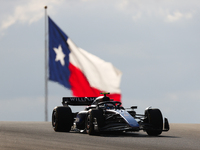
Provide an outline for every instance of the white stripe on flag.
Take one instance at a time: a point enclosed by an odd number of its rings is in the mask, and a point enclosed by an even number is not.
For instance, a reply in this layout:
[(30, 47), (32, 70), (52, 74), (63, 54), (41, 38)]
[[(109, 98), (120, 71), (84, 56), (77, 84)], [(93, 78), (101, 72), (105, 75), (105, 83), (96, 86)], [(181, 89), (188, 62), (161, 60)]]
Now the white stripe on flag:
[(75, 66), (81, 70), (86, 77), (88, 81), (90, 84), (90, 86), (103, 91), (114, 93), (121, 93), (120, 88), (120, 84), (122, 73), (121, 71), (116, 68), (109, 62), (107, 62), (92, 54), (80, 48), (76, 47), (76, 45), (68, 38), (67, 42), (69, 46), (69, 48), (71, 52), (69, 56), (69, 61)]

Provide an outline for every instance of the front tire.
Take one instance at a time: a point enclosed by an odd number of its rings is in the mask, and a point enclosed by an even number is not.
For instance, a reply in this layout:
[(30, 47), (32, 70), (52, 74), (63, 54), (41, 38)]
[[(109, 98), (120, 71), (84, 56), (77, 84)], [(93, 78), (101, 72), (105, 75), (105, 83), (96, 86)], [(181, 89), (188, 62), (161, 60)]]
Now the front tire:
[(146, 120), (149, 125), (146, 130), (147, 134), (150, 136), (157, 136), (161, 134), (163, 129), (163, 119), (161, 111), (158, 109), (149, 109), (145, 111), (145, 114)]
[(54, 129), (54, 131), (59, 132), (69, 132), (71, 129), (71, 127), (73, 123), (73, 117), (72, 112), (70, 107), (61, 106), (54, 108), (54, 109), (52, 113), (52, 125)]

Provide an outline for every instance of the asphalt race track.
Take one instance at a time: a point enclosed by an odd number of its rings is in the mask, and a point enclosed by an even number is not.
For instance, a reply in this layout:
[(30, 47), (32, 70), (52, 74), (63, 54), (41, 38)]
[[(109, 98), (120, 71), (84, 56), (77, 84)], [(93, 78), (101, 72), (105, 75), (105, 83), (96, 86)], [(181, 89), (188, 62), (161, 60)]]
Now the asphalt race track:
[(0, 121), (0, 150), (7, 150), (11, 149), (18, 150), (28, 150), (35, 149), (39, 150), (52, 149), (83, 150), (105, 150), (124, 150), (128, 149), (132, 150), (134, 149), (147, 150), (151, 150), (159, 149), (157, 150), (182, 149), (180, 150), (186, 149), (195, 150), (200, 149), (200, 124), (170, 124), (171, 129), (169, 132), (165, 132), (161, 135), (157, 137), (149, 137), (144, 131), (130, 133), (112, 134), (104, 134), (97, 136), (90, 136), (86, 134), (73, 132), (68, 133), (54, 132), (51, 126), (51, 122), (4, 122)]

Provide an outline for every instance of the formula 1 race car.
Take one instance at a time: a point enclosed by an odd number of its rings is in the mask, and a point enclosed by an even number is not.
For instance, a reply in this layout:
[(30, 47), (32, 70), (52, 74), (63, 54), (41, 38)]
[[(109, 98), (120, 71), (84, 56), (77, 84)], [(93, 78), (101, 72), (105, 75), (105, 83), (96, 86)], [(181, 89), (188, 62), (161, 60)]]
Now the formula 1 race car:
[[(150, 107), (146, 108), (144, 114), (138, 114), (134, 111), (138, 106), (131, 106), (130, 109), (125, 109), (121, 106), (121, 102), (111, 100), (106, 95), (110, 93), (100, 93), (105, 95), (104, 96), (94, 97), (64, 97), (62, 102), (63, 106), (58, 106), (53, 109), (52, 118), (52, 126), (56, 132), (65, 132), (74, 131), (85, 132), (91, 135), (99, 134), (100, 133), (110, 131), (118, 132), (137, 131), (141, 130), (146, 131), (148, 135), (152, 136), (156, 136), (160, 135), (164, 131), (169, 131), (169, 126), (168, 119), (164, 117), (164, 130), (163, 127), (163, 119), (161, 111), (158, 109), (154, 109)], [(86, 106), (85, 110), (79, 112), (73, 113), (68, 105), (79, 106)]]

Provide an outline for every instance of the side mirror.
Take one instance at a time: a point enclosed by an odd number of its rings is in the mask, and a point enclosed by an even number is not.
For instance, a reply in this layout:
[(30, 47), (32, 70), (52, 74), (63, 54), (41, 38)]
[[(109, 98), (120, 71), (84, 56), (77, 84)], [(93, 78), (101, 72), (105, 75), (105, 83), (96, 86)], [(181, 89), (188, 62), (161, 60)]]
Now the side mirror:
[(131, 109), (137, 109), (137, 106), (131, 106)]

